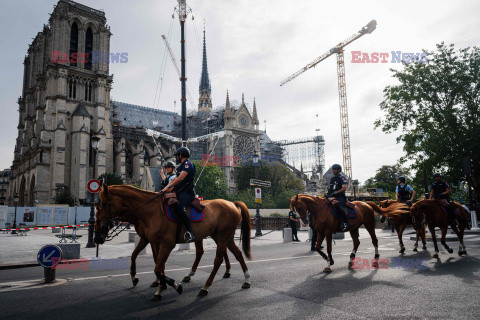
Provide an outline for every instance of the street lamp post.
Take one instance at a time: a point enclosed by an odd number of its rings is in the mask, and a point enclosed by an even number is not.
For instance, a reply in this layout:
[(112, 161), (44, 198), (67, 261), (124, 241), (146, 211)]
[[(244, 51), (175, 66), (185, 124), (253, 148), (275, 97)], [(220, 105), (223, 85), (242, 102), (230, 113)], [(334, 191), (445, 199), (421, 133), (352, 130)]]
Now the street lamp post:
[[(259, 204), (260, 203), (256, 202), (256, 216), (255, 214), (256, 222), (256, 230), (255, 237), (262, 236), (261, 225), (261, 218), (259, 208)], [(256, 154), (255, 154), (253, 155), (252, 156), (252, 162), (254, 167), (255, 175), (255, 179), (258, 179), (258, 168), (259, 162), (258, 164), (259, 158), (260, 157)]]
[[(88, 236), (88, 242), (86, 246), (87, 248), (91, 248), (96, 246), (93, 240), (94, 229), (95, 219), (94, 214), (95, 210), (94, 205), (94, 193), (90, 193), (91, 199), (91, 204), (90, 217), (88, 221), (89, 225)], [(96, 173), (96, 157), (100, 138), (96, 136), (92, 136), (91, 139), (91, 144), (93, 152), (93, 179), (95, 179)]]
[(15, 210), (14, 217), (13, 229), (11, 233), (12, 234), (17, 234), (17, 231), (15, 230), (17, 226), (16, 225), (17, 208), (18, 203), (19, 201), (19, 197), (18, 195), (14, 195)]

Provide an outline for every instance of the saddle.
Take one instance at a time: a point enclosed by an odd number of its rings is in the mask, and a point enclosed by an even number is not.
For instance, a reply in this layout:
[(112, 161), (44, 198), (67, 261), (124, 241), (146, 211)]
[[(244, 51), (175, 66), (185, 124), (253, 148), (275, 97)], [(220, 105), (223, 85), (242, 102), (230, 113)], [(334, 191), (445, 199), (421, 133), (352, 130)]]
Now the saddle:
[[(325, 198), (328, 204), (334, 205), (334, 206), (340, 203), (339, 202), (339, 201), (335, 199), (334, 200), (330, 200), (330, 198)], [(355, 204), (354, 204), (351, 202), (347, 200), (345, 206), (352, 209), (355, 209)]]
[[(165, 193), (165, 201), (168, 206), (172, 207), (179, 204), (177, 197), (175, 192)], [(205, 207), (196, 196), (191, 202), (189, 205), (200, 212), (204, 212)]]

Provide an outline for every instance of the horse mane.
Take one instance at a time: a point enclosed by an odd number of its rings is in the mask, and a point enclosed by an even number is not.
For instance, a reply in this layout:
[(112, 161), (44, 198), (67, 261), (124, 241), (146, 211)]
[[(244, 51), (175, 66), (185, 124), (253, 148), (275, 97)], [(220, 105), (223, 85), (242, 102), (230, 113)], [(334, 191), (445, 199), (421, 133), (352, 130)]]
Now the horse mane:
[(113, 185), (109, 186), (109, 191), (112, 190), (121, 189), (119, 188), (124, 188), (141, 193), (145, 195), (157, 195), (158, 193), (146, 190), (141, 189), (130, 185)]

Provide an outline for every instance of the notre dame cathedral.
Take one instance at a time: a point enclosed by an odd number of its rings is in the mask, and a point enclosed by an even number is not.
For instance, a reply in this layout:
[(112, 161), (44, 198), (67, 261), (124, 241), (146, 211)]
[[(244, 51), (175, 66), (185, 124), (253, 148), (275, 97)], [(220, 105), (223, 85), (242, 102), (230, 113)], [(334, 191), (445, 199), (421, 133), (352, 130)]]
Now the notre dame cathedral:
[[(106, 173), (113, 173), (123, 178), (125, 183), (136, 184), (151, 191), (158, 188), (159, 178), (158, 169), (163, 159), (171, 158), (177, 145), (164, 138), (154, 139), (147, 135), (145, 129), (151, 129), (173, 136), (180, 136), (181, 128), (180, 115), (172, 112), (144, 107), (110, 100), (112, 77), (109, 73), (109, 62), (92, 60), (92, 52), (109, 53), (111, 33), (104, 12), (69, 0), (60, 0), (51, 15), (48, 24), (38, 33), (29, 47), (24, 62), (24, 77), (22, 95), (18, 100), (19, 110), (18, 130), (8, 197), (10, 204), (15, 194), (20, 197), (19, 206), (28, 206), (37, 203), (51, 203), (59, 190), (67, 187), (78, 201), (84, 201), (87, 197), (86, 183), (93, 178), (94, 168), (96, 177)], [(229, 190), (235, 191), (234, 169), (235, 163), (231, 159), (243, 160), (255, 153), (267, 158), (269, 153), (278, 154), (265, 132), (259, 130), (259, 122), (255, 100), (250, 111), (242, 95), (241, 103), (231, 102), (227, 92), (225, 104), (217, 108), (212, 107), (210, 82), (207, 67), (206, 45), (204, 33), (203, 62), (199, 93), (198, 109), (187, 117), (189, 138), (219, 131), (225, 131), (225, 136), (217, 141), (210, 141), (190, 145), (194, 160), (211, 153), (218, 159), (229, 159), (222, 165)], [(91, 141), (98, 140), (98, 150), (94, 152)], [(68, 59), (56, 59), (63, 54)], [(58, 55), (54, 59), (53, 52)]]

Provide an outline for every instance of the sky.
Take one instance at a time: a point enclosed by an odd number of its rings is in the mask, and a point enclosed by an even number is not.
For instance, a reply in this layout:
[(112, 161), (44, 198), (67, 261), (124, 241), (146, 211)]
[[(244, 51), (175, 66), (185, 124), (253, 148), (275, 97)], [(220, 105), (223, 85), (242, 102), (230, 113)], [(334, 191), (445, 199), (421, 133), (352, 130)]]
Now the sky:
[[(337, 84), (336, 57), (332, 56), (285, 85), (280, 87), (280, 82), (359, 30), (374, 18), (377, 22), (377, 29), (345, 47), (345, 62), (353, 177), (363, 182), (374, 174), (382, 165), (394, 165), (403, 154), (403, 145), (395, 143), (399, 132), (388, 135), (374, 128), (374, 121), (383, 116), (379, 106), (383, 98), (383, 88), (396, 83), (389, 70), (402, 68), (400, 64), (391, 62), (391, 50), (412, 53), (435, 49), (435, 45), (442, 42), (455, 44), (456, 48), (478, 46), (480, 41), (479, 1), (392, 1), (242, 0), (232, 1), (210, 0), (206, 1), (186, 0), (192, 11), (186, 23), (187, 82), (194, 100), (198, 100), (198, 88), (201, 70), (202, 30), (205, 22), (209, 73), (211, 82), (213, 106), (224, 105), (227, 89), (231, 99), (240, 101), (243, 93), (250, 108), (255, 97), (262, 131), (265, 129), (272, 140), (296, 139), (314, 136), (318, 128), (325, 139), (325, 157), (327, 166), (342, 162), (339, 103)], [(83, 4), (104, 11), (112, 33), (110, 52), (128, 52), (128, 63), (112, 63), (109, 68), (114, 80), (111, 96), (114, 100), (171, 111), (180, 112), (180, 83), (172, 62), (165, 55), (165, 47), (161, 35), (166, 34), (178, 63), (180, 54), (180, 29), (178, 18), (171, 20), (177, 2), (173, 0), (78, 0)], [(1, 129), (0, 142), (0, 169), (9, 168), (12, 164), (18, 121), (18, 98), (22, 93), (23, 59), (32, 40), (47, 22), (56, 0), (0, 0), (4, 14), (0, 22), (1, 33), (0, 86)], [(352, 51), (389, 53), (388, 63), (352, 63)]]

